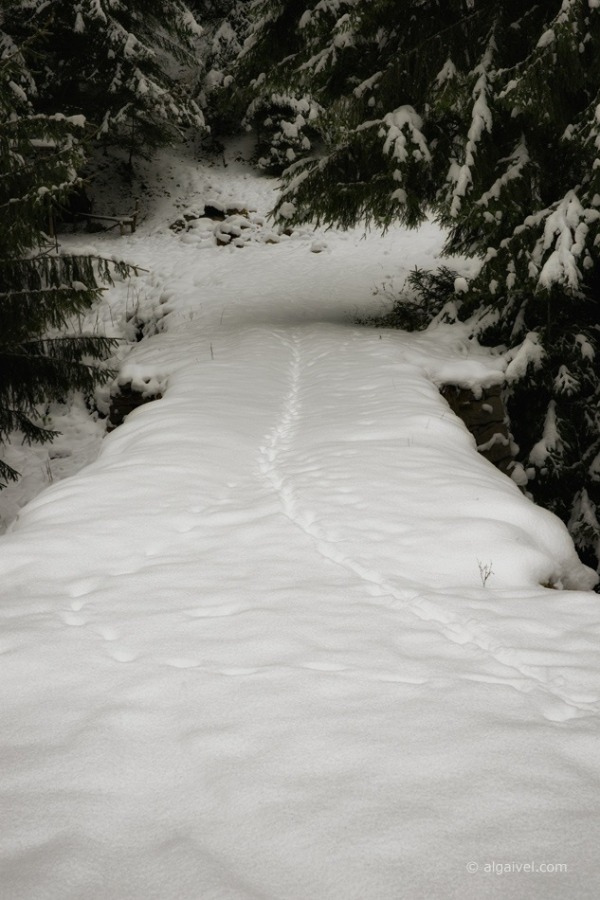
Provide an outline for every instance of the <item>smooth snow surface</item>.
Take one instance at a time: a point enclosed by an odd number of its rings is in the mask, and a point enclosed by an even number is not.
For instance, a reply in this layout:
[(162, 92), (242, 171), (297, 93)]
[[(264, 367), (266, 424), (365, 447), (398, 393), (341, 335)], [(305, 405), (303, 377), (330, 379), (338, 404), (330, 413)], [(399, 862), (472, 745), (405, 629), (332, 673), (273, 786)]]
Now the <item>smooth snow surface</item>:
[(355, 315), (378, 312), (373, 290), (418, 265), (432, 265), (442, 241), (433, 225), (416, 234), (298, 233), (285, 241), (218, 247), (198, 228), (177, 235), (166, 228), (182, 207), (222, 199), (266, 211), (273, 202), (273, 182), (234, 165), (222, 170), (172, 159), (162, 174), (173, 193), (132, 236), (93, 238), (93, 248), (133, 259), (151, 272), (113, 290), (97, 315), (102, 328), (119, 327), (135, 302), (138, 316), (159, 322), (159, 332), (123, 353), (121, 378), (164, 388), (164, 398), (139, 409), (103, 441), (98, 460), (36, 496), (0, 541), (2, 635), (0, 660), (2, 792), (0, 896), (5, 900), (399, 900), (502, 898), (596, 898), (600, 890), (598, 797), (600, 680), (598, 596), (589, 591), (595, 576), (579, 563), (563, 524), (532, 504), (482, 457), (435, 387), (446, 380), (472, 385), (497, 381), (505, 364), (446, 325), (416, 336), (354, 325)]

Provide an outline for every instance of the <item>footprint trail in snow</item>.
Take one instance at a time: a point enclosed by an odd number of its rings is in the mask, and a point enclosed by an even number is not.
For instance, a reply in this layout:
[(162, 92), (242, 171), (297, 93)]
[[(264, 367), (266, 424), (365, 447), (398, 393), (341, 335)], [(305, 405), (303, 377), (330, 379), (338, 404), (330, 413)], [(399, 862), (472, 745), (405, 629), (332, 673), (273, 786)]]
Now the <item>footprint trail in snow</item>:
[[(0, 542), (2, 824), (0, 828), (0, 895), (16, 900), (165, 900), (381, 900), (445, 898), (594, 898), (598, 892), (596, 794), (600, 692), (598, 599), (562, 525), (527, 499), (475, 451), (472, 439), (439, 395), (436, 383), (455, 380), (474, 383), (498, 376), (498, 362), (447, 327), (414, 336), (359, 327), (352, 322), (358, 312), (375, 312), (372, 290), (400, 265), (433, 264), (441, 239), (430, 225), (417, 235), (390, 230), (386, 236), (327, 233), (327, 251), (311, 254), (312, 235), (236, 249), (195, 245), (154, 222), (122, 241), (104, 238), (103, 251), (126, 252), (148, 268), (148, 304), (168, 295), (163, 331), (137, 345), (122, 366), (125, 374), (162, 380), (165, 397), (136, 411), (106, 439), (96, 462), (36, 497)], [(195, 164), (176, 177), (199, 197), (231, 186), (268, 208), (267, 185), (238, 168), (224, 176)], [(567, 873), (485, 881), (465, 868), (493, 860), (568, 864)], [(126, 303), (125, 286), (115, 289), (113, 304)], [(493, 570), (484, 586), (481, 567)]]

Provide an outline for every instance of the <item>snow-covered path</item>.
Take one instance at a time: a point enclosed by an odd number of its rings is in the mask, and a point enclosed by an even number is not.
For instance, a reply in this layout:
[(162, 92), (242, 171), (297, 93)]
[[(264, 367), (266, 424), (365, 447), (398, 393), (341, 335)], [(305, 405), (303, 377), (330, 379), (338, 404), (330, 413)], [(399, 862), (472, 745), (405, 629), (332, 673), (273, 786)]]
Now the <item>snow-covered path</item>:
[[(354, 310), (368, 307), (371, 289), (404, 254), (409, 267), (431, 256), (439, 242), (427, 228), (419, 237), (392, 233), (379, 240), (333, 235), (324, 253), (312, 254), (309, 241), (205, 250), (163, 230), (122, 240), (132, 258), (151, 267), (147, 290), (162, 284), (167, 331), (139, 344), (123, 366), (125, 374), (167, 382), (165, 398), (139, 409), (107, 439), (96, 463), (37, 497), (1, 542), (1, 782), (0, 897), (13, 900), (382, 900), (431, 898), (593, 898), (600, 888), (598, 809), (600, 678), (598, 596), (586, 591), (547, 589), (540, 584), (586, 587), (586, 577), (559, 522), (524, 499), (514, 485), (476, 454), (472, 440), (441, 398), (433, 381), (493, 378), (494, 362), (448, 330), (413, 336), (361, 328), (351, 323)], [(493, 873), (485, 865), (567, 866), (567, 871)]]

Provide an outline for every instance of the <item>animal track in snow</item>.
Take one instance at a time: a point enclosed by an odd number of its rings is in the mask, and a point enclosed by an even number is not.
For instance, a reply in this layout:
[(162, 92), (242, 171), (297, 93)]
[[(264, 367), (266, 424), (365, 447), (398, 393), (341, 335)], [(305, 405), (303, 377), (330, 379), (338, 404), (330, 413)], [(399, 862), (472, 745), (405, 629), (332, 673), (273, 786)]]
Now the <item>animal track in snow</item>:
[[(302, 508), (292, 476), (286, 473), (285, 459), (293, 454), (294, 438), (302, 415), (301, 390), (303, 363), (301, 341), (297, 334), (292, 332), (291, 337), (281, 337), (282, 342), (290, 351), (288, 390), (284, 398), (279, 420), (269, 433), (259, 453), (259, 467), (262, 475), (278, 495), (284, 515), (310, 538), (319, 554), (359, 578), (365, 585), (370, 595), (391, 598), (394, 607), (403, 609), (422, 621), (430, 623), (441, 637), (455, 645), (476, 648), (508, 672), (506, 683), (523, 692), (523, 682), (541, 693), (542, 713), (550, 721), (565, 721), (572, 718), (598, 712), (598, 697), (583, 699), (575, 686), (571, 689), (546, 675), (543, 667), (529, 665), (522, 651), (497, 645), (489, 634), (470, 618), (464, 618), (451, 613), (424, 597), (421, 592), (408, 588), (400, 588), (390, 583), (381, 572), (373, 570), (344, 554), (335, 541), (322, 527), (316, 525), (314, 514)], [(488, 680), (496, 684), (498, 680), (490, 675)]]

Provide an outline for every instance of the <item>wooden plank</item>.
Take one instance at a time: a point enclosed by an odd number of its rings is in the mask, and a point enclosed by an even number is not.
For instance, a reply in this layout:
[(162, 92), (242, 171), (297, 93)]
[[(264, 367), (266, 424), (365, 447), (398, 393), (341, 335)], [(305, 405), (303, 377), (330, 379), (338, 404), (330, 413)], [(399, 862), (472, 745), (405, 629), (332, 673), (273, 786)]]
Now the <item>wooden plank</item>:
[(78, 213), (77, 215), (83, 218), (89, 219), (113, 221), (115, 223), (132, 224), (134, 220), (134, 217), (130, 215), (124, 216), (117, 216), (103, 215), (91, 213)]
[(91, 212), (81, 212), (75, 213), (76, 217), (90, 221), (102, 221), (111, 222), (119, 226), (121, 235), (124, 234), (124, 230), (125, 226), (129, 226), (131, 230), (131, 234), (135, 232), (137, 224), (137, 219), (139, 211), (139, 201), (136, 200), (134, 212), (130, 214), (120, 215), (108, 215), (98, 214)]

